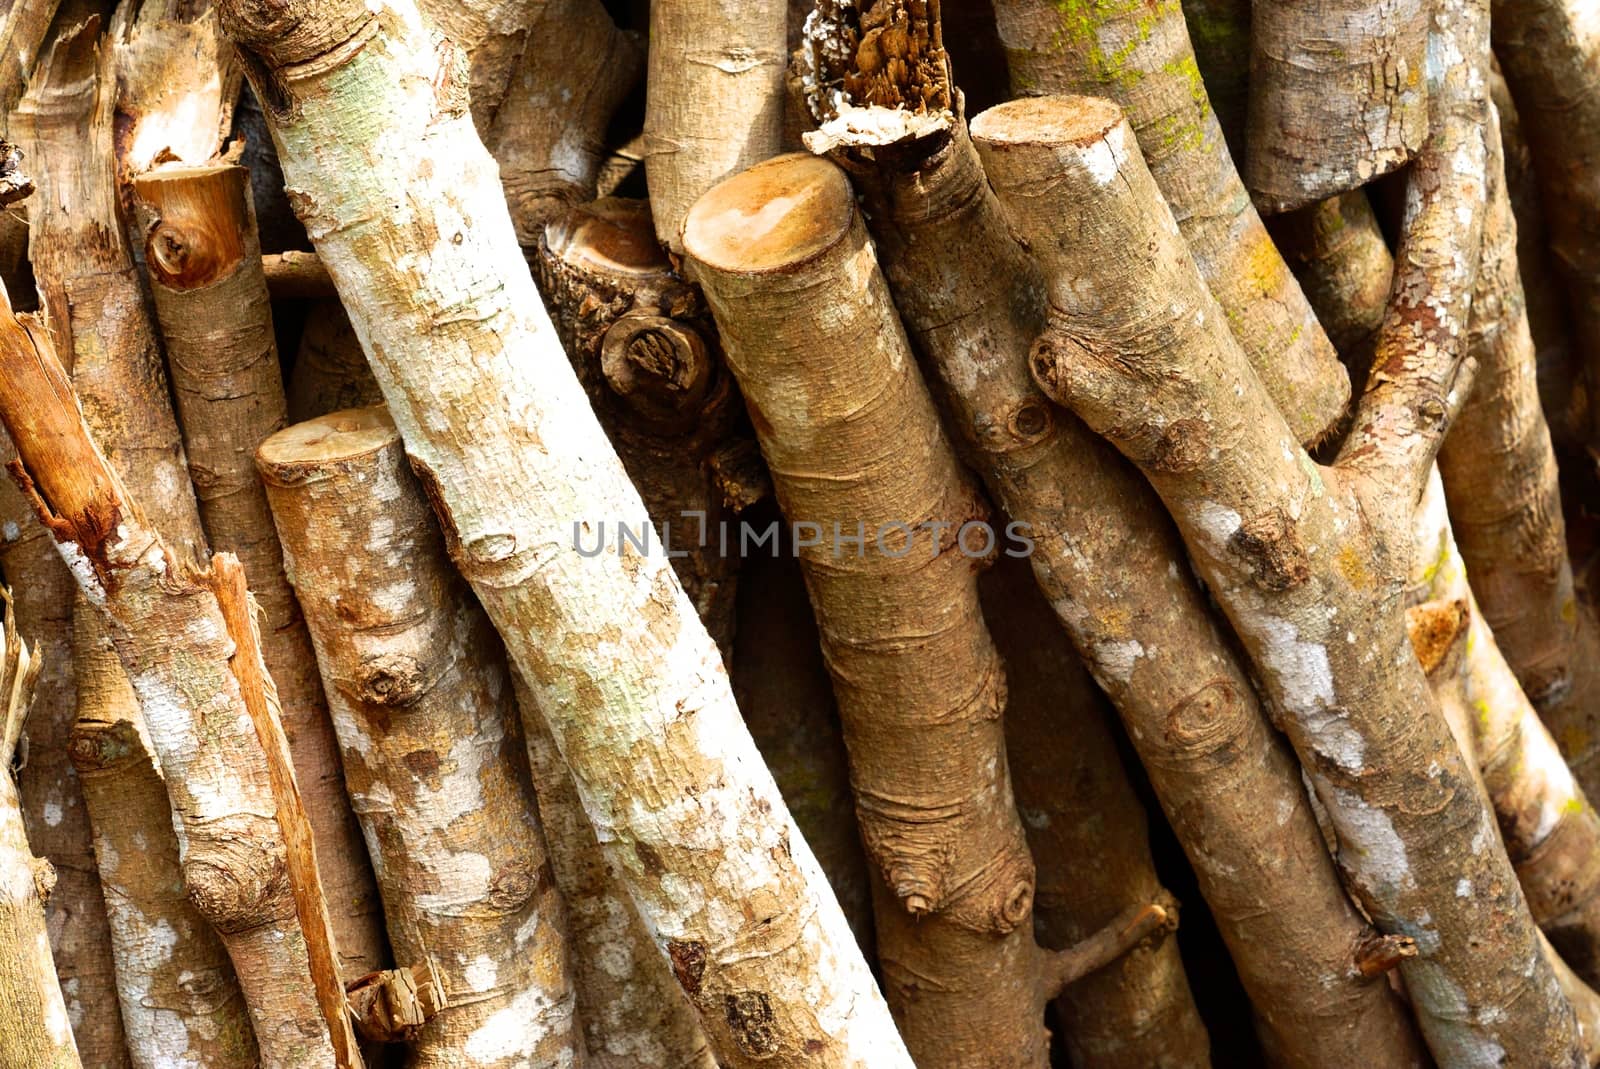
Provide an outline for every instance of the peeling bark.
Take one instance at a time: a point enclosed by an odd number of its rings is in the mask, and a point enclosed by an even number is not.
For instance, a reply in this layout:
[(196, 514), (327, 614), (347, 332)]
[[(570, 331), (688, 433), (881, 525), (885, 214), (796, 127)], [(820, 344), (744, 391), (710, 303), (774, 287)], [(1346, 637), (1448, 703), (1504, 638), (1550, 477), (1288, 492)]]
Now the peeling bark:
[[(204, 542), (154, 330), (120, 222), (115, 176), (112, 51), (97, 52), (99, 23), (94, 19), (65, 31), (48, 52), (12, 124), (28, 147), (39, 188), (30, 240), (36, 278), (56, 343), (69, 353), (77, 397), (100, 445), (184, 560), (203, 552)], [(179, 882), (158, 867), (177, 851), (171, 812), (135, 694), (94, 612), (80, 596), (75, 600), (73, 638), (77, 712), (68, 747), (80, 770), (94, 773), (82, 783), (104, 887), (128, 1055), (139, 1069), (159, 1065), (171, 1049), (187, 1049), (222, 1066), (248, 1064), (255, 1057), (250, 1027), (226, 957)], [(88, 130), (90, 165), (80, 156), (84, 128)], [(196, 978), (192, 994), (181, 986), (184, 973)]]
[(51, 956), (45, 918), (45, 903), (56, 881), (49, 861), (33, 856), (26, 837), (12, 769), (16, 743), (29, 709), (40, 667), (37, 648), (30, 651), (18, 635), (8, 595), (3, 629), (4, 659), (0, 666), (0, 693), (6, 696), (0, 711), (0, 1064), (31, 1069), (77, 1069), (82, 1065), (69, 1021), (67, 1007)]
[(1061, 6), (1030, 0), (996, 0), (996, 13), (1010, 64), (1012, 89), (1018, 96), (1069, 92), (1110, 97), (1125, 108), (1157, 182), (1235, 336), (1301, 443), (1315, 443), (1334, 428), (1350, 396), (1350, 383), (1302, 292), (1272, 243), (1229, 156), (1198, 69), (1178, 0), (1084, 0)]
[(314, 303), (308, 311), (288, 384), (288, 421), (300, 422), (336, 411), (381, 403), (382, 395), (343, 305), (336, 299), (324, 299)]
[(577, 998), (591, 1069), (716, 1069), (716, 1064), (693, 1008), (659, 953), (627, 892), (620, 872), (609, 864), (584, 809), (574, 781), (526, 683), (513, 668), (512, 681), (520, 706), (542, 823), (547, 831), (551, 865), (567, 908), (568, 938), (577, 988)]
[(546, 223), (570, 208), (595, 199), (600, 167), (607, 155), (606, 130), (612, 116), (642, 74), (644, 56), (637, 37), (618, 30), (599, 0), (542, 0), (505, 98), (484, 138), (498, 165), (520, 244), (537, 248)]
[[(1430, 3), (1422, 0), (1318, 0), (1312, 3), (1263, 3), (1252, 5), (1248, 149), (1244, 174), (1259, 209), (1269, 213), (1288, 211), (1349, 191), (1406, 163), (1420, 147), (1429, 129), (1425, 72)], [(1438, 62), (1460, 62), (1459, 58), (1441, 57)]]
[(232, 127), (233, 113), (243, 76), (218, 28), (213, 0), (142, 0), (137, 4), (120, 4), (107, 27), (106, 50), (111, 53), (115, 82), (115, 147), (121, 182), (125, 182), (165, 159), (197, 165), (207, 162), (218, 150)]
[(222, 15), (272, 116), (281, 160), (316, 249), (338, 284), (412, 462), (441, 517), (451, 555), (490, 615), (546, 718), (600, 839), (661, 951), (672, 956), (725, 1069), (787, 1066), (905, 1068), (910, 1062), (832, 895), (742, 724), (714, 646), (658, 546), (579, 554), (572, 525), (645, 521), (646, 512), (589, 407), (529, 278), (493, 164), (468, 122), (455, 55), (435, 47), (410, 2), (227, 0)]
[[(862, 837), (874, 869), (879, 960), (900, 1028), (920, 1066), (1043, 1067), (1048, 1055), (1042, 1008), (1061, 989), (1060, 961), (1034, 943), (1031, 917), (1035, 873), (1013, 802), (1001, 723), (1006, 679), (978, 606), (975, 572), (998, 540), (979, 492), (960, 468), (912, 360), (847, 178), (831, 163), (795, 153), (759, 165), (716, 186), (696, 203), (684, 225), (684, 246), (718, 323), (728, 363), (741, 385), (786, 519), (819, 532), (815, 540), (796, 540), (844, 728)], [(972, 529), (987, 531), (990, 544), (975, 551), (967, 543)]]
[(344, 759), (344, 774), (374, 861), (397, 963), (430, 976), (442, 991), (443, 1008), (416, 1032), (408, 1064), (416, 1067), (501, 1069), (583, 1063), (562, 904), (548, 868), (545, 842), (514, 727), (517, 714), (500, 644), (465, 584), (453, 573), (426, 498), (405, 464), (399, 436), (382, 407), (343, 411), (289, 428), (268, 438), (257, 455), (289, 567), (313, 637)]
[[(1409, 649), (1397, 592), (1409, 569), (1411, 512), (1448, 419), (1447, 397), (1461, 360), (1480, 224), (1486, 112), (1484, 14), (1473, 5), (1450, 3), (1435, 18), (1436, 43), (1468, 57), (1432, 87), (1434, 129), (1413, 171), (1400, 275), (1378, 344), (1378, 368), (1336, 466), (1318, 467), (1299, 449), (1230, 334), (1136, 150), (1128, 124), (1113, 105), (1078, 98), (1006, 106), (978, 118), (974, 134), (1003, 205), (1050, 275), (1050, 327), (1033, 353), (1034, 378), (1138, 463), (1176, 518), (1198, 566), (1246, 647), (1338, 837), (1347, 884), (1382, 932), (1415, 939), (1420, 954), (1399, 964), (1434, 1057), (1446, 1065), (1491, 1066), (1510, 1058), (1550, 1066), (1582, 1065), (1573, 1016), (1539, 947), (1538, 932), (1467, 767)], [(1455, 892), (1463, 878), (1476, 890), (1464, 898)]]
[(510, 87), (533, 26), (550, 4), (560, 0), (419, 0), (417, 5), (429, 24), (449, 38), (456, 48), (465, 52), (469, 68), (471, 108), (475, 124), (481, 135), (487, 135)]
[(214, 550), (235, 554), (244, 567), (264, 625), (263, 658), (275, 686), (303, 800), (316, 835), (322, 880), (339, 947), (341, 976), (348, 982), (387, 966), (388, 958), (376, 889), (355, 816), (346, 797), (337, 744), (306, 625), (284, 573), (283, 557), (265, 492), (252, 461), (257, 446), (286, 423), (286, 404), (245, 169), (230, 165), (166, 166), (137, 177), (134, 186), (147, 267), (202, 521)]
[(19, 453), (13, 472), (53, 536), (88, 602), (94, 606), (134, 686), (173, 803), (186, 891), (228, 949), (252, 1015), (264, 1067), (361, 1067), (349, 1027), (316, 875), (314, 854), (276, 720), (274, 699), (248, 618), (242, 570), (224, 553), (203, 573), (174, 554), (149, 525), (93, 441), (42, 325), (7, 315), (0, 321), (0, 415)]
[(785, 88), (787, 0), (748, 0), (744, 3), (661, 0), (651, 4), (644, 159), (657, 238), (674, 253), (682, 254), (682, 228), (690, 208), (700, 196), (719, 181), (782, 151)]

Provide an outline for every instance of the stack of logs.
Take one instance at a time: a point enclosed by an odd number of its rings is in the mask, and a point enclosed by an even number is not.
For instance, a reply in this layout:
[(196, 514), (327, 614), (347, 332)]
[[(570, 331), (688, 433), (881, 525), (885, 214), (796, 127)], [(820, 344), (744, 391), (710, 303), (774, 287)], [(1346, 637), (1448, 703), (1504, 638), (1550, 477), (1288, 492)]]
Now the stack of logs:
[(14, 0), (0, 14), (0, 440), (9, 473), (0, 496), (0, 1069), (356, 1069), (368, 1065), (565, 1069), (1206, 1069), (1455, 1069), (1600, 1066), (1600, 705), (1600, 44), (1581, 0), (997, 0), (945, 10), (926, 0)]

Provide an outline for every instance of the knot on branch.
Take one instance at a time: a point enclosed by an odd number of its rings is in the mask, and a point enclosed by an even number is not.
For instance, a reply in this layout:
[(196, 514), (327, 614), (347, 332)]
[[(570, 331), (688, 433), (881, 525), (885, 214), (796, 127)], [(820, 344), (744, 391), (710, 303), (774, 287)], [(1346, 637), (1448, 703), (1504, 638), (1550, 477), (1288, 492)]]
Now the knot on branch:
[(292, 890), (282, 842), (266, 829), (256, 829), (252, 818), (227, 818), (207, 825), (207, 836), (201, 840), (192, 833), (181, 867), (188, 898), (207, 921), (223, 935), (247, 931), (293, 915)]
[(695, 328), (670, 318), (652, 315), (628, 314), (614, 321), (603, 336), (600, 353), (601, 369), (609, 389), (635, 413), (665, 430), (691, 427), (711, 388), (714, 366), (710, 350), (701, 334)]
[(427, 679), (422, 666), (414, 657), (404, 653), (384, 652), (364, 660), (356, 669), (355, 688), (357, 698), (364, 703), (392, 709), (405, 707), (414, 703), (430, 689), (431, 681)]
[(1267, 591), (1279, 592), (1291, 589), (1305, 582), (1310, 576), (1309, 556), (1299, 536), (1295, 523), (1283, 508), (1276, 507), (1245, 520), (1229, 540), (1229, 548), (1247, 566), (1254, 584)]
[(68, 736), (68, 757), (79, 775), (90, 775), (110, 769), (137, 757), (144, 752), (135, 727), (128, 721), (104, 722), (79, 719), (73, 724)]

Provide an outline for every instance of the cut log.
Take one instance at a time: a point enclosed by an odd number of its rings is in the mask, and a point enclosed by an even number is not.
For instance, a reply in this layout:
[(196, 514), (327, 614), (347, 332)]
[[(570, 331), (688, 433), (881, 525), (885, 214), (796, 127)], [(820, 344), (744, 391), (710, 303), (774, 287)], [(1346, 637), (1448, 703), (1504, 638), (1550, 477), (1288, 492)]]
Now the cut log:
[(581, 1047), (561, 898), (549, 877), (545, 843), (515, 726), (517, 714), (503, 652), (488, 621), (449, 563), (427, 500), (406, 466), (399, 436), (383, 408), (339, 411), (268, 437), (257, 454), (284, 551), (317, 653), (344, 760), (344, 773), (374, 861), (397, 964), (428, 976), (442, 994), (442, 1008), (414, 1033), (412, 1058), (421, 1066), (497, 1069), (580, 1061)]
[(647, 523), (647, 513), (587, 403), (528, 275), (492, 161), (471, 128), (450, 50), (437, 48), (410, 2), (227, 0), (222, 16), (270, 113), (287, 181), (303, 192), (303, 220), (342, 295), (414, 466), (441, 519), (452, 558), (478, 594), (543, 712), (600, 839), (663, 954), (675, 961), (722, 1066), (906, 1069), (910, 1060), (833, 897), (742, 724), (718, 653), (657, 544), (580, 554), (573, 527), (624, 524)]

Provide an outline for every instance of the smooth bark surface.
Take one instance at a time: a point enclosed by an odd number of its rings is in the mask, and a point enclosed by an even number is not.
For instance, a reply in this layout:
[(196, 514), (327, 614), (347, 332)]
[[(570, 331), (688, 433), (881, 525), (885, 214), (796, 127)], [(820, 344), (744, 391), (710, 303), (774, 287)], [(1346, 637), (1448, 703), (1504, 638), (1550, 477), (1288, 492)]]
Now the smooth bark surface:
[(644, 58), (639, 39), (618, 29), (599, 0), (542, 0), (505, 98), (485, 136), (485, 144), (496, 159), (520, 242), (527, 247), (537, 247), (547, 221), (595, 197), (600, 167), (607, 154), (606, 131), (613, 115), (643, 72)]
[(229, 1), (222, 14), (269, 109), (287, 181), (305, 193), (302, 217), (347, 306), (409, 454), (442, 520), (452, 558), (478, 594), (544, 714), (602, 844), (698, 1011), (722, 1065), (904, 1068), (910, 1062), (840, 911), (742, 724), (716, 650), (657, 544), (582, 556), (573, 542), (573, 525), (644, 521), (647, 513), (588, 406), (527, 272), (492, 161), (477, 139), (459, 89), (440, 77), (454, 59), (436, 48), (408, 0), (380, 4)]
[(690, 208), (703, 193), (724, 178), (778, 153), (782, 148), (787, 5), (785, 0), (665, 0), (651, 4), (645, 135), (646, 172), (657, 237), (673, 252), (682, 254), (682, 228)]
[(446, 1004), (414, 1037), (409, 1065), (434, 1069), (501, 1069), (582, 1063), (561, 897), (547, 877), (547, 852), (515, 727), (517, 713), (501, 646), (465, 584), (453, 573), (426, 499), (407, 467), (398, 434), (381, 407), (337, 412), (274, 434), (260, 448), (259, 461), (289, 568), (313, 637), (344, 759), (344, 774), (374, 860), (397, 965), (427, 970)]

